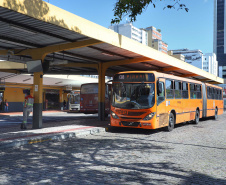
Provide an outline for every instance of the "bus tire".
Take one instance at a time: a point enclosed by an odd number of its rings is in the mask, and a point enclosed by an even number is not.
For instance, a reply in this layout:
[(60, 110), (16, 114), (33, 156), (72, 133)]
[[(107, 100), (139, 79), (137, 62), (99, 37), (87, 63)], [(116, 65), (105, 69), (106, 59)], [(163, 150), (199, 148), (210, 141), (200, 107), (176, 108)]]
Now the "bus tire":
[(197, 125), (199, 122), (199, 110), (197, 109), (195, 114), (195, 118), (194, 123)]
[(217, 120), (218, 118), (218, 110), (219, 109), (215, 108), (215, 113), (214, 120)]
[(169, 122), (167, 128), (166, 126), (166, 131), (170, 132), (171, 131), (174, 129), (175, 121), (175, 117), (173, 113), (171, 112), (169, 116)]
[(113, 131), (117, 128), (111, 126), (107, 126), (106, 128), (105, 126), (105, 132), (115, 132)]

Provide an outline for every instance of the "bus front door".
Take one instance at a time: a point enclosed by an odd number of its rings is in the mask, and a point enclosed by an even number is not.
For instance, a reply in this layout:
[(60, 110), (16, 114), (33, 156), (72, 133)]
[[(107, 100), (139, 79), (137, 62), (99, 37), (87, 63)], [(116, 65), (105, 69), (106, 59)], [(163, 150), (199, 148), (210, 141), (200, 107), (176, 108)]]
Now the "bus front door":
[(164, 79), (157, 81), (157, 121), (156, 128), (158, 128), (163, 127), (168, 125), (168, 113), (166, 111), (166, 105), (165, 90), (165, 86)]

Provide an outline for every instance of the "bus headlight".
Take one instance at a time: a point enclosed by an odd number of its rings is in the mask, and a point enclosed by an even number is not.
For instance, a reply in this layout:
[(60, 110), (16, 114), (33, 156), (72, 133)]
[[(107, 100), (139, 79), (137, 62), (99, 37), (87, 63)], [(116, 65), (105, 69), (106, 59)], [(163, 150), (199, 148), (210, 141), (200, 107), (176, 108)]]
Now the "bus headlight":
[(151, 112), (153, 113), (148, 114), (143, 120), (148, 121), (146, 120), (150, 120), (154, 117), (155, 113), (156, 112)]
[(111, 116), (115, 119), (119, 119), (119, 118), (115, 113), (111, 111)]

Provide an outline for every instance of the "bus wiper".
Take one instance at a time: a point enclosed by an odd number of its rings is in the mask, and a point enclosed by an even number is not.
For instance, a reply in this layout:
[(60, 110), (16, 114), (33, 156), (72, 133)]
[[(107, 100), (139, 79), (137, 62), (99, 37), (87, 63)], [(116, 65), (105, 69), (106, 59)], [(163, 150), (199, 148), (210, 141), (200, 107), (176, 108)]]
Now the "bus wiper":
[(138, 103), (135, 101), (129, 101), (132, 103), (136, 106), (137, 106), (138, 109), (141, 109), (142, 106)]

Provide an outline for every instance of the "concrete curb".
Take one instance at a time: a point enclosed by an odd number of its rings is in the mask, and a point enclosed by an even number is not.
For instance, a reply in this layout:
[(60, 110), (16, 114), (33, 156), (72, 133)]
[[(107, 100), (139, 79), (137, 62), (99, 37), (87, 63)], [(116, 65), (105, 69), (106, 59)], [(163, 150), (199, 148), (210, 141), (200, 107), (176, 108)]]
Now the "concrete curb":
[(45, 134), (32, 137), (25, 138), (19, 139), (14, 139), (0, 142), (0, 149), (2, 149), (12, 147), (19, 147), (24, 145), (40, 143), (47, 142), (47, 141), (62, 140), (72, 138), (81, 135), (87, 135), (99, 133), (105, 131), (105, 128), (99, 127), (93, 127), (95, 128), (91, 128), (77, 131), (67, 132), (57, 133), (46, 135)]

